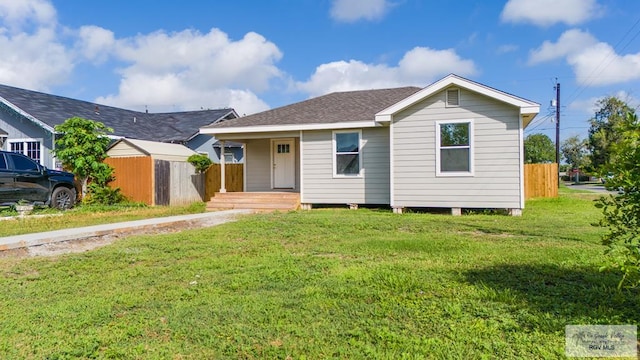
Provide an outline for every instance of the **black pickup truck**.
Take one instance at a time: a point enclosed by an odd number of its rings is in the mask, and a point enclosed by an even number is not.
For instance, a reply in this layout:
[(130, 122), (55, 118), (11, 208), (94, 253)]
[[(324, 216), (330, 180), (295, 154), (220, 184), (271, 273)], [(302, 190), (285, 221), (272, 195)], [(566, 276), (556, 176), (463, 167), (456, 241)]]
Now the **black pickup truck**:
[(0, 206), (6, 206), (18, 203), (27, 203), (37, 205), (47, 205), (53, 208), (62, 209), (69, 209), (75, 204), (77, 193), (75, 186), (73, 173), (48, 169), (22, 154), (4, 151), (0, 151)]

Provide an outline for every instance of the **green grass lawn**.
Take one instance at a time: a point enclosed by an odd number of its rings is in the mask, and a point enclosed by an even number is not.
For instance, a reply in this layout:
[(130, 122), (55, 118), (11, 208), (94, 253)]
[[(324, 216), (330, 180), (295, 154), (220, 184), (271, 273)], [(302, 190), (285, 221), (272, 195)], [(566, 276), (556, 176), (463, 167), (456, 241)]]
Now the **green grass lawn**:
[(564, 358), (564, 325), (585, 324), (639, 324), (640, 292), (615, 290), (619, 276), (597, 271), (605, 260), (599, 238), (603, 230), (590, 225), (600, 217), (593, 205), (593, 195), (563, 190), (560, 198), (529, 201), (522, 217), (483, 214), (458, 216), (416, 213), (397, 215), (388, 211), (327, 209), (246, 216), (235, 223), (174, 234), (131, 237), (90, 252), (47, 258), (0, 258), (0, 359), (35, 359), (110, 358), (121, 359), (325, 359), (432, 358), (443, 359), (531, 359)]

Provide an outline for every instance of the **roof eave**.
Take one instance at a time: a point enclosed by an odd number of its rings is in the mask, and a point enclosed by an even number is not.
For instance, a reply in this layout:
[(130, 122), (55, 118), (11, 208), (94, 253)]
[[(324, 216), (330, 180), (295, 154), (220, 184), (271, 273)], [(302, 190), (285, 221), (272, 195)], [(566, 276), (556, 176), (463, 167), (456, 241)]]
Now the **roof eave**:
[(20, 115), (24, 117), (33, 122), (39, 126), (53, 134), (55, 133), (55, 129), (47, 124), (41, 121), (36, 118), (13, 104), (4, 98), (0, 96), (0, 102), (1, 102), (14, 111)]
[[(224, 118), (231, 114), (235, 115), (236, 119), (237, 118), (239, 117), (235, 109), (229, 109), (229, 111), (225, 113), (225, 114), (221, 116), (209, 125), (215, 124), (222, 121)], [(183, 141), (188, 142), (194, 139), (194, 138), (202, 133), (199, 128), (199, 131), (194, 133), (188, 137), (187, 138), (187, 139)]]
[(351, 122), (325, 123), (305, 124), (275, 125), (244, 126), (240, 127), (208, 127), (200, 128), (200, 134), (207, 134), (211, 135), (222, 134), (235, 134), (246, 133), (269, 132), (297, 131), (310, 130), (324, 130), (339, 129), (358, 128), (377, 127), (382, 126), (374, 121), (353, 121)]

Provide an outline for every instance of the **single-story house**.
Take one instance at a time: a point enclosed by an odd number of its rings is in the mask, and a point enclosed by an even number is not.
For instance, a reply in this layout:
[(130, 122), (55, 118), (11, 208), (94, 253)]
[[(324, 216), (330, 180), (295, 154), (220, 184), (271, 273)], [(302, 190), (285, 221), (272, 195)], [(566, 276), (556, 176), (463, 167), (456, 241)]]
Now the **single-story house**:
[[(0, 84), (0, 149), (23, 153), (45, 166), (52, 168), (60, 167), (50, 150), (55, 146), (56, 133), (54, 127), (71, 117), (80, 117), (101, 122), (114, 130), (112, 137), (116, 140), (123, 137), (133, 139), (182, 144), (197, 152), (207, 154), (215, 162), (219, 162), (215, 148), (216, 139), (199, 133), (198, 128), (239, 117), (233, 108), (181, 112), (161, 113), (154, 113), (134, 111), (13, 87)], [(231, 151), (242, 153), (241, 149), (231, 149)]]
[(387, 204), (399, 213), (405, 208), (451, 208), (453, 214), (459, 214), (463, 208), (507, 209), (514, 215), (519, 215), (525, 206), (523, 152), (523, 130), (539, 112), (540, 104), (452, 74), (424, 88), (410, 87), (332, 93), (290, 105), (203, 127), (199, 133), (214, 136), (221, 142), (232, 141), (244, 143), (245, 169), (244, 192), (288, 191), (299, 193), (302, 207), (308, 209), (314, 204)]

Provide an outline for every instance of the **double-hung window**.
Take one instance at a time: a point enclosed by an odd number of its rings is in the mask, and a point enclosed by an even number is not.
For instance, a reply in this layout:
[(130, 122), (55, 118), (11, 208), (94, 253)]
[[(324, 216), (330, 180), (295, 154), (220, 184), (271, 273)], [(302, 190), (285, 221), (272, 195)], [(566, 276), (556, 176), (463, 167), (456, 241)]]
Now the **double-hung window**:
[(362, 164), (361, 143), (361, 131), (333, 131), (333, 152), (334, 176), (359, 176), (361, 173)]
[(8, 140), (8, 147), (9, 151), (19, 153), (24, 155), (32, 159), (38, 163), (42, 164), (41, 141), (33, 139), (22, 139), (18, 140)]
[(453, 120), (436, 122), (436, 175), (441, 176), (473, 176), (473, 120)]

